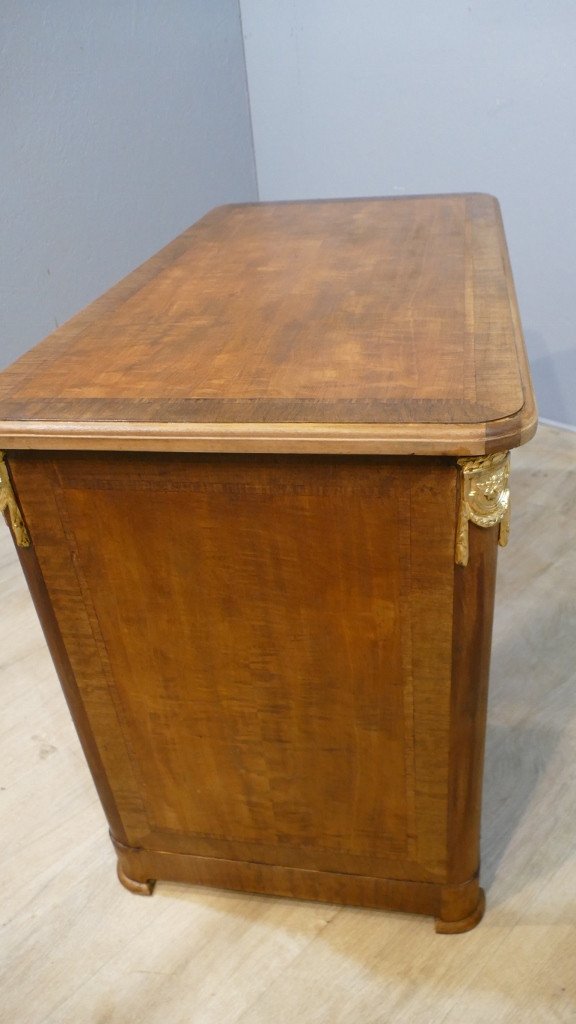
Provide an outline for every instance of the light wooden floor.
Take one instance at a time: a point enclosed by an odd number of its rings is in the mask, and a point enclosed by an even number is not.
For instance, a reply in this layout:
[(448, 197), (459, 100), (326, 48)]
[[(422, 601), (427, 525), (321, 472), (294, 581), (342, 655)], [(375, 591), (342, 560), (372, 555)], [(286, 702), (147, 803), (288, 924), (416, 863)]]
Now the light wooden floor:
[(160, 883), (152, 900), (133, 896), (120, 887), (103, 817), (20, 574), (7, 529), (0, 527), (0, 568), (2, 620), (0, 659), (0, 857), (2, 884), (0, 943), (0, 1021), (4, 1024), (256, 1024), (417, 1024), (576, 1021), (576, 434), (542, 427), (534, 442), (514, 455), (511, 546), (500, 555), (485, 789), (483, 879), (488, 898), (487, 916), (476, 930), (464, 936), (436, 936), (430, 919), (216, 892)]

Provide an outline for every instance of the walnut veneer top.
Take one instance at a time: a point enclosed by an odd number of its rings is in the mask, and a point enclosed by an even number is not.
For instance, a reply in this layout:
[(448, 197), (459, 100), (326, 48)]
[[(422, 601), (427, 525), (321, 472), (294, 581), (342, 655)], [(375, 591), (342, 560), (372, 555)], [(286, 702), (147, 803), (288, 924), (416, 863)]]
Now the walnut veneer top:
[(0, 374), (0, 446), (7, 448), (71, 448), (157, 450), (479, 454), (520, 444), (534, 434), (536, 415), (498, 205), (491, 196), (477, 194), (220, 206)]

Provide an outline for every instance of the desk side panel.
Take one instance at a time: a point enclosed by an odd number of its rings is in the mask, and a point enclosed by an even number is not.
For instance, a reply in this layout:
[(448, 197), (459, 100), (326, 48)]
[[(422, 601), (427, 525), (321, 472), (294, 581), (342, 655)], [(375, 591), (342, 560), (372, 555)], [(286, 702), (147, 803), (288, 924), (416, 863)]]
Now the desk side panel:
[(303, 870), (439, 883), (448, 881), (452, 629), (457, 469), (451, 460), (382, 458), (13, 453), (10, 466), (33, 541), (35, 555), (82, 704), (72, 710), (78, 729), (85, 720), (122, 824), (121, 843), (152, 853), (274, 865)]

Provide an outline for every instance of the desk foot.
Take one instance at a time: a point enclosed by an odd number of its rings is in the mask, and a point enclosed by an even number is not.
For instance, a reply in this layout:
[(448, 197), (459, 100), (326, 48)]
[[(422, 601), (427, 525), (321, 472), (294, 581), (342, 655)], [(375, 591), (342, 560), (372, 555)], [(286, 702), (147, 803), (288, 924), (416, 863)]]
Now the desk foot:
[(444, 920), (441, 918), (435, 918), (435, 931), (439, 934), (456, 934), (465, 932), (473, 929), (481, 921), (485, 911), (485, 895), (484, 890), (480, 888), (478, 892), (478, 901), (475, 907), (470, 914), (458, 920)]
[(124, 887), (133, 893), (146, 896), (151, 896), (153, 892), (156, 881), (155, 879), (150, 879), (146, 881), (139, 881), (127, 876), (118, 860), (117, 869), (118, 879)]

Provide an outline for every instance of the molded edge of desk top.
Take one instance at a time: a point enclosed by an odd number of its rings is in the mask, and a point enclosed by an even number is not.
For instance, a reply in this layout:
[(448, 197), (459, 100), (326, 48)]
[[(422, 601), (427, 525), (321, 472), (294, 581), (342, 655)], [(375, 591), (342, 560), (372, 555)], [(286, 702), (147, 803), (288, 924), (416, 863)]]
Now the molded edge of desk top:
[(307, 423), (249, 424), (162, 424), (106, 422), (76, 424), (52, 422), (0, 422), (0, 447), (9, 450), (41, 450), (253, 453), (302, 454), (361, 454), (384, 455), (473, 456), (511, 449), (529, 441), (537, 429), (537, 415), (534, 406), (531, 417), (520, 415), (491, 423), (489, 432), (484, 425), (456, 424), (425, 424), (423, 429), (413, 424), (352, 424), (338, 425)]
[[(523, 397), (522, 405), (505, 417), (464, 422), (397, 421), (339, 422), (297, 420), (278, 422), (266, 420), (251, 421), (250, 416), (219, 422), (217, 416), (193, 421), (184, 418), (170, 423), (170, 417), (140, 421), (134, 414), (127, 419), (106, 417), (58, 418), (55, 405), (53, 418), (42, 417), (42, 401), (38, 402), (37, 418), (26, 418), (26, 402), (14, 413), (10, 401), (3, 403), (0, 396), (0, 416), (4, 407), (8, 416), (0, 422), (0, 447), (4, 449), (268, 453), (291, 454), (351, 454), (475, 456), (516, 447), (531, 439), (537, 428), (537, 415), (499, 205), (494, 197), (474, 194), (467, 196), (434, 196), (390, 198), (379, 202), (399, 203), (417, 199), (432, 203), (436, 200), (461, 199), (485, 212), (489, 208), (499, 235), (502, 275), (508, 295), (513, 344), (516, 357), (518, 398)], [(35, 348), (43, 353), (39, 366), (49, 358), (54, 345), (64, 352), (69, 338), (74, 340), (96, 314), (103, 315), (145, 283), (184, 252), (194, 225), (90, 306)], [(217, 208), (200, 221), (199, 225), (226, 217), (226, 212), (255, 207), (290, 207), (291, 203), (237, 204)], [(299, 202), (297, 207), (335, 203), (377, 203), (379, 199), (349, 200)], [(5, 385), (12, 371), (11, 367), (0, 376), (0, 385)], [(25, 361), (24, 382), (33, 377)], [(26, 357), (13, 364), (15, 370)]]

